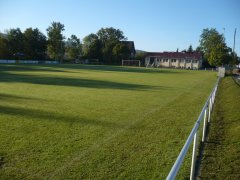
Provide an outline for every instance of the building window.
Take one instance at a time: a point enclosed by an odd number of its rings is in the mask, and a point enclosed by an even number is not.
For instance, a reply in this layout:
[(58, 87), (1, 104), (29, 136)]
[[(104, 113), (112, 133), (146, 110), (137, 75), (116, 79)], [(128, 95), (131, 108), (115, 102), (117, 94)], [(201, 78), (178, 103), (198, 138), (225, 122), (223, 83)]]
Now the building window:
[(163, 59), (163, 62), (168, 62), (168, 59)]
[(198, 63), (198, 61), (197, 60), (193, 60), (193, 63)]
[(171, 62), (176, 62), (176, 59), (171, 59)]
[(186, 60), (182, 59), (181, 58), (180, 63), (184, 63), (185, 61)]
[(186, 62), (187, 63), (191, 63), (191, 60), (187, 59)]

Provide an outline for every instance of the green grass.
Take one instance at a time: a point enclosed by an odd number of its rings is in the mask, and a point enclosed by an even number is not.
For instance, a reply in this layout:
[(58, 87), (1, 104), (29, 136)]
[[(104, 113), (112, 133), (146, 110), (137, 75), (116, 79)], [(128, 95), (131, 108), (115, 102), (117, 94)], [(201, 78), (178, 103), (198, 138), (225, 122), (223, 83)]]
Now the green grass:
[(240, 103), (240, 87), (235, 83), (231, 77), (227, 77), (221, 80), (218, 92), (216, 98), (216, 102), (214, 107), (213, 116), (205, 149), (201, 167), (200, 176), (201, 179), (240, 179)]
[[(0, 65), (0, 179), (64, 179), (68, 178), (87, 179), (164, 179), (170, 170), (194, 124), (202, 108), (216, 81), (216, 76), (215, 72), (162, 69), (127, 68), (108, 66), (64, 65), (45, 66), (35, 65)], [(189, 175), (189, 165), (190, 157), (189, 154), (178, 176), (183, 179)]]

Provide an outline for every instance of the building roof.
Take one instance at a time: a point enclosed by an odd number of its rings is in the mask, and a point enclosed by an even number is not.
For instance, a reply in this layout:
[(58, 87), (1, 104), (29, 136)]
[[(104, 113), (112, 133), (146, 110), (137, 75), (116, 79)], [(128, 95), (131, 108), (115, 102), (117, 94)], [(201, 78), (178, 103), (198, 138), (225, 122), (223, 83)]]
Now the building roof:
[(188, 58), (195, 59), (202, 59), (202, 53), (198, 52), (149, 52), (145, 55), (148, 56), (154, 57), (165, 58), (174, 58), (178, 59), (180, 58), (184, 59)]

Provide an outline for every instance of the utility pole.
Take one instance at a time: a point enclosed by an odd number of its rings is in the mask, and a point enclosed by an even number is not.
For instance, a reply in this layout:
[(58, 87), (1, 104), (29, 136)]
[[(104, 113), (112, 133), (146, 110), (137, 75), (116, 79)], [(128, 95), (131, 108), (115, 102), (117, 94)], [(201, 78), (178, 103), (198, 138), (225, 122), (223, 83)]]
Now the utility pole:
[(236, 27), (234, 33), (234, 38), (233, 51), (233, 56), (235, 52), (235, 44), (236, 32)]

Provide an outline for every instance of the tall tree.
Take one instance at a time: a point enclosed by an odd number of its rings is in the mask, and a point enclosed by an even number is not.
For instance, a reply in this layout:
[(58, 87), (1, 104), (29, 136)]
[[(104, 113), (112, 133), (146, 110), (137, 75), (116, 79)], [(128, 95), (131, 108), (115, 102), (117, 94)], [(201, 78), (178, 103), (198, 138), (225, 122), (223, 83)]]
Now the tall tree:
[(28, 28), (24, 31), (23, 36), (24, 46), (24, 50), (25, 58), (28, 59), (44, 59), (45, 57), (46, 47), (47, 45), (46, 36), (39, 31), (39, 29), (36, 29)]
[(92, 34), (87, 35), (89, 36), (84, 37), (83, 42), (83, 47), (82, 52), (83, 50), (83, 56), (87, 58), (97, 59), (101, 59), (102, 55), (101, 52), (101, 48), (102, 48), (100, 40), (99, 40), (97, 35), (92, 33)]
[(114, 47), (112, 52), (113, 54), (113, 58), (114, 62), (112, 62), (117, 64), (120, 63), (122, 59), (128, 59), (129, 57), (129, 55), (131, 52), (129, 48), (126, 44), (121, 43), (117, 43)]
[(8, 40), (5, 38), (0, 36), (0, 58), (3, 59), (10, 59), (11, 57), (9, 46)]
[(23, 44), (23, 35), (20, 29), (18, 28), (14, 29), (10, 29), (7, 33), (7, 37), (9, 45), (9, 49), (12, 56), (14, 56), (14, 54), (19, 53), (23, 53), (23, 49), (24, 45)]
[(192, 45), (190, 45), (187, 51), (187, 52), (191, 52), (189, 53), (193, 52), (193, 50)]
[(51, 58), (53, 59), (62, 61), (64, 56), (64, 44), (63, 40), (66, 38), (62, 35), (62, 33), (65, 29), (64, 30), (64, 25), (59, 22), (52, 22), (51, 25), (47, 29), (48, 40), (47, 51), (50, 57)]
[(80, 44), (80, 39), (77, 38), (77, 36), (73, 35), (72, 34), (70, 39), (69, 37), (65, 45), (66, 47), (66, 53), (67, 59), (72, 60), (76, 59), (81, 55), (82, 51), (81, 42)]
[(211, 29), (203, 29), (203, 31), (200, 37), (200, 44), (199, 48), (204, 54), (204, 58), (206, 58), (207, 59), (209, 64), (213, 66), (219, 66), (223, 64), (224, 63), (223, 61), (224, 57), (228, 52), (228, 48), (226, 45), (224, 36), (217, 31), (217, 30), (213, 28)]
[(108, 63), (112, 63), (113, 55), (113, 49), (120, 41), (128, 39), (123, 35), (123, 33), (120, 29), (116, 29), (112, 27), (109, 28), (101, 28), (97, 33), (97, 35), (101, 43), (102, 47), (102, 53), (104, 61), (106, 61)]

